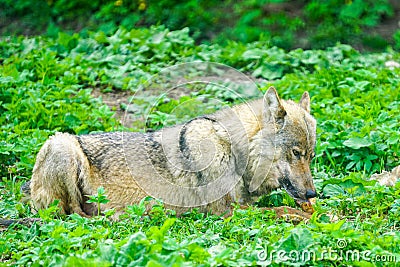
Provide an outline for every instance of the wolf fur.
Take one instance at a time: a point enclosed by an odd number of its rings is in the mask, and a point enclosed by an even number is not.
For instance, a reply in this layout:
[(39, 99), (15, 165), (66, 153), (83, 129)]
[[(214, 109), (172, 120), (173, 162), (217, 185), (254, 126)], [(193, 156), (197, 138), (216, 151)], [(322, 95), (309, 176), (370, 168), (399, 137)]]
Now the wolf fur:
[(397, 166), (389, 172), (387, 171), (383, 171), (379, 174), (373, 174), (370, 179), (373, 180), (375, 180), (379, 182), (379, 184), (386, 186), (395, 186), (395, 185), (399, 178), (400, 180), (400, 166)]
[(310, 168), (310, 162), (313, 156), (316, 139), (316, 121), (310, 114), (310, 98), (308, 92), (304, 92), (299, 103), (279, 99), (276, 89), (271, 86), (263, 98), (222, 110), (210, 115), (195, 118), (184, 124), (148, 133), (116, 132), (76, 136), (65, 133), (57, 133), (45, 142), (38, 154), (30, 183), (24, 191), (30, 198), (35, 209), (42, 209), (48, 207), (56, 199), (60, 200), (59, 204), (64, 214), (77, 213), (83, 216), (94, 216), (97, 212), (95, 205), (86, 203), (88, 195), (95, 195), (99, 186), (104, 187), (109, 202), (101, 205), (101, 211), (113, 208), (118, 212), (122, 212), (126, 206), (137, 203), (147, 195), (162, 199), (168, 208), (175, 209), (179, 214), (193, 207), (198, 207), (202, 211), (220, 214), (230, 210), (231, 204), (235, 202), (244, 205), (254, 203), (260, 195), (267, 194), (276, 188), (283, 188), (300, 204), (316, 196)]

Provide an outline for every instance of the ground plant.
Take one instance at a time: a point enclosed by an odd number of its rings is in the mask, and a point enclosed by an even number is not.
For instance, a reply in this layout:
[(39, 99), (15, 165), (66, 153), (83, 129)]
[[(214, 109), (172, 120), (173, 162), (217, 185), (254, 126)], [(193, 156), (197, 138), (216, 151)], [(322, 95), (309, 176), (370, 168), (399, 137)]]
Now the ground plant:
[(320, 49), (333, 46), (338, 42), (349, 44), (368, 50), (383, 50), (389, 45), (396, 47), (400, 45), (397, 32), (398, 28), (396, 17), (400, 10), (400, 6), (397, 0), (279, 0), (205, 1), (194, 0), (186, 1), (168, 0), (170, 1), (138, 0), (127, 1), (121, 0), (96, 0), (83, 2), (78, 0), (49, 0), (45, 1), (25, 0), (0, 0), (0, 30), (1, 34), (43, 34), (54, 37), (60, 31), (76, 32), (97, 29), (110, 33), (122, 26), (128, 29), (162, 24), (174, 31), (188, 26), (196, 42), (212, 42), (225, 43), (227, 39), (246, 43), (261, 40), (268, 40), (271, 44), (288, 50), (295, 48)]
[[(337, 44), (323, 50), (285, 50), (272, 45), (268, 39), (246, 43), (231, 41), (221, 44), (197, 44), (187, 29), (172, 31), (163, 26), (128, 30), (122, 26), (110, 33), (101, 30), (78, 33), (59, 32), (53, 37), (2, 37), (0, 44), (0, 219), (40, 218), (40, 222), (14, 225), (0, 230), (0, 266), (268, 266), (393, 266), (400, 258), (400, 237), (398, 216), (400, 211), (400, 182), (393, 187), (382, 186), (368, 178), (374, 173), (392, 169), (400, 163), (400, 69), (397, 64), (400, 60), (400, 54), (391, 49), (378, 53), (363, 54), (349, 45)], [(297, 223), (276, 218), (274, 211), (263, 211), (257, 206), (297, 205), (284, 191), (279, 190), (263, 198), (253, 207), (242, 209), (235, 206), (232, 216), (224, 217), (192, 211), (178, 217), (158, 200), (150, 212), (146, 212), (146, 204), (151, 198), (145, 198), (138, 204), (127, 207), (119, 221), (111, 221), (112, 209), (103, 216), (84, 218), (76, 214), (63, 215), (58, 212), (57, 203), (35, 214), (22, 200), (21, 185), (30, 179), (37, 152), (48, 137), (58, 131), (79, 134), (122, 130), (133, 131), (153, 130), (185, 120), (211, 108), (197, 99), (218, 98), (223, 104), (232, 105), (241, 101), (221, 87), (201, 90), (160, 101), (150, 109), (149, 120), (145, 124), (133, 123), (129, 127), (121, 122), (118, 112), (135, 112), (125, 103), (110, 105), (105, 101), (109, 95), (133, 95), (152, 77), (167, 67), (196, 61), (220, 63), (240, 71), (253, 79), (262, 94), (273, 84), (282, 97), (296, 99), (306, 90), (310, 92), (312, 113), (318, 122), (317, 133), (316, 156), (311, 166), (319, 197), (315, 206), (316, 211), (310, 220)], [(97, 193), (89, 200), (97, 205), (107, 202), (107, 193), (100, 187)], [(181, 116), (174, 111), (182, 103), (189, 112)], [(154, 100), (151, 95), (144, 95), (140, 100), (143, 105)]]

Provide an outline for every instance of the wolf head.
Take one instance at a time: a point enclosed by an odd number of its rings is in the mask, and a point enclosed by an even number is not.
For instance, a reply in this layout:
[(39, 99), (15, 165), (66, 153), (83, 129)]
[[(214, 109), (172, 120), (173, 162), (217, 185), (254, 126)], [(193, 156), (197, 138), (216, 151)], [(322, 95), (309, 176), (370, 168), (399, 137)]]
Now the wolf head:
[(316, 121), (310, 114), (310, 98), (308, 92), (305, 91), (298, 104), (292, 101), (284, 101), (279, 98), (275, 88), (271, 87), (264, 96), (263, 103), (262, 127), (261, 133), (259, 165), (249, 185), (249, 193), (256, 191), (261, 192), (268, 188), (270, 189), (281, 188), (285, 189), (295, 200), (299, 205), (316, 196), (316, 194), (310, 169), (310, 163), (314, 155), (314, 151), (316, 139)]

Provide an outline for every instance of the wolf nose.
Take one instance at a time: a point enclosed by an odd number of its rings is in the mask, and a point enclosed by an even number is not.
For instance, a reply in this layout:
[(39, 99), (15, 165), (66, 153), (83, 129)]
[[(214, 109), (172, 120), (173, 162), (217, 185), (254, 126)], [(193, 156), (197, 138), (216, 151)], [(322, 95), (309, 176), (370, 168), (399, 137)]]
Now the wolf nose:
[(306, 192), (306, 197), (307, 199), (314, 198), (317, 196), (316, 192), (313, 190), (308, 189)]

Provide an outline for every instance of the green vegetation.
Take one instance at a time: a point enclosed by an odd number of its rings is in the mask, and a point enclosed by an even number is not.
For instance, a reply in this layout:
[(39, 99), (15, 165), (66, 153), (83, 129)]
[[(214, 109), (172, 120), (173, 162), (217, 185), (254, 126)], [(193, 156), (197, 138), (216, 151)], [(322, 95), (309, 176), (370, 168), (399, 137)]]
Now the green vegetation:
[[(392, 188), (383, 187), (367, 178), (373, 173), (392, 168), (399, 164), (400, 94), (400, 69), (384, 67), (387, 60), (400, 60), (400, 54), (393, 51), (364, 55), (347, 45), (339, 45), (323, 50), (295, 50), (288, 52), (270, 45), (270, 41), (259, 41), (246, 44), (231, 42), (225, 45), (196, 45), (188, 30), (170, 31), (161, 26), (141, 30), (126, 30), (122, 28), (112, 35), (101, 31), (76, 34), (58, 33), (57, 38), (39, 37), (30, 38), (16, 37), (3, 38), (0, 44), (0, 144), (0, 176), (0, 218), (40, 217), (44, 222), (30, 226), (16, 225), (0, 233), (0, 265), (43, 266), (245, 266), (268, 264), (272, 259), (275, 266), (289, 263), (293, 265), (340, 266), (382, 266), (400, 255), (398, 223), (400, 184)], [(318, 122), (317, 156), (312, 165), (316, 186), (323, 196), (315, 206), (317, 212), (309, 222), (297, 225), (275, 218), (274, 212), (251, 208), (245, 210), (235, 209), (232, 217), (224, 218), (191, 211), (178, 219), (160, 203), (146, 215), (146, 198), (140, 204), (129, 207), (117, 223), (108, 219), (112, 212), (89, 219), (76, 215), (60, 216), (55, 205), (33, 216), (29, 206), (20, 203), (20, 185), (30, 178), (36, 154), (45, 140), (57, 130), (77, 134), (124, 129), (113, 116), (114, 111), (92, 95), (93, 90), (100, 90), (104, 93), (133, 92), (145, 84), (148, 78), (170, 65), (195, 61), (209, 61), (222, 63), (257, 77), (262, 91), (274, 84), (282, 97), (296, 99), (307, 89), (312, 96), (312, 111)], [(162, 101), (151, 110), (153, 123), (146, 126), (154, 128), (178, 122), (179, 117), (166, 123), (169, 114), (177, 106), (187, 102), (188, 108), (201, 109), (199, 102), (191, 101), (196, 95), (190, 94), (167, 101)], [(295, 205), (285, 192), (277, 191), (259, 201), (265, 206)], [(219, 90), (198, 91), (196, 96), (215, 96), (225, 103), (234, 104), (239, 100)], [(107, 193), (100, 188), (98, 194), (89, 198), (96, 204), (105, 203)], [(278, 258), (277, 250), (285, 254), (288, 258)]]
[(386, 22), (392, 19), (400, 8), (399, 4), (394, 0), (263, 0), (225, 1), (201, 1), (197, 0), (183, 1), (170, 0), (166, 1), (142, 0), (129, 1), (119, 0), (98, 0), (86, 1), (72, 0), (68, 1), (60, 0), (35, 1), (18, 0), (0, 0), (0, 16), (5, 17), (0, 28), (0, 33), (35, 34), (45, 33), (50, 36), (56, 36), (58, 32), (67, 30), (74, 31), (100, 29), (108, 33), (113, 33), (120, 25), (130, 30), (135, 28), (161, 24), (172, 30), (179, 30), (187, 26), (197, 41), (225, 43), (227, 39), (248, 43), (259, 40), (268, 40), (272, 45), (287, 49), (297, 48), (318, 49), (329, 47), (339, 42), (348, 44), (366, 49), (383, 50), (389, 45), (396, 47), (400, 45), (395, 28), (389, 27)]

